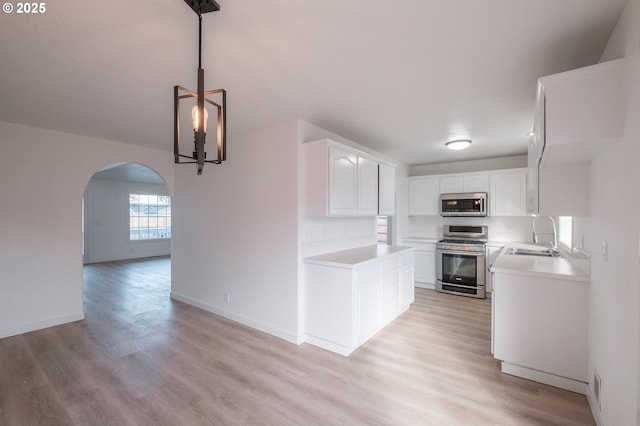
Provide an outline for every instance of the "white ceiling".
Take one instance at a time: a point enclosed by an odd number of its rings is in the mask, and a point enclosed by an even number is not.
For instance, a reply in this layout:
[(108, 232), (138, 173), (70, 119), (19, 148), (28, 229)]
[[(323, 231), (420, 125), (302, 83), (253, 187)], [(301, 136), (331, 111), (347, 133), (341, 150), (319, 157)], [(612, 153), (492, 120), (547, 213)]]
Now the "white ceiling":
[[(228, 91), (228, 160), (232, 164), (234, 136), (284, 119), (301, 118), (408, 164), (423, 164), (523, 154), (532, 124), (536, 78), (597, 62), (626, 0), (400, 0), (393, 2), (378, 0), (217, 0), (223, 10), (203, 16), (203, 63), (207, 89), (223, 87)], [(47, 2), (44, 15), (1, 14), (0, 21), (0, 120), (109, 139), (172, 151), (173, 86), (178, 84), (195, 90), (197, 62), (197, 17), (183, 0), (113, 0), (107, 1), (61, 0)], [(475, 142), (466, 151), (452, 152), (444, 149), (445, 140), (469, 136)]]

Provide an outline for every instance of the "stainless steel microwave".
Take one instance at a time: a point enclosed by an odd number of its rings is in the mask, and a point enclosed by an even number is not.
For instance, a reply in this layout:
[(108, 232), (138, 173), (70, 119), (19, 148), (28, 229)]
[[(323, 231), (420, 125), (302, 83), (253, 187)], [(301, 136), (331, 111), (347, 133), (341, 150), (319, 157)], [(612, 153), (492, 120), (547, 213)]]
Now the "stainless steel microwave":
[(487, 216), (487, 193), (483, 192), (477, 193), (453, 193), (441, 194), (439, 200), (439, 212), (442, 217), (450, 217), (454, 216), (461, 217), (482, 217)]

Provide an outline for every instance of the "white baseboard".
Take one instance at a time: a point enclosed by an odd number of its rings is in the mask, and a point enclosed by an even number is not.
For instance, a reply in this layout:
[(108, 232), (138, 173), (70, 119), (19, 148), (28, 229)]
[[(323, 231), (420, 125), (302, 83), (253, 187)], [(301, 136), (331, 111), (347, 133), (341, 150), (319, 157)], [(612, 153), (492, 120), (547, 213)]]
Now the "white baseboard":
[(348, 356), (357, 348), (349, 348), (316, 336), (306, 334), (304, 337), (305, 342), (310, 344), (343, 356)]
[(300, 340), (302, 337), (270, 326), (262, 323), (227, 311), (186, 296), (171, 292), (170, 297), (175, 300), (180, 301), (212, 313), (226, 318), (247, 326), (274, 336), (294, 344), (298, 345), (302, 343)]
[(424, 283), (420, 282), (414, 282), (415, 286), (416, 287), (420, 288), (424, 288), (428, 289), (435, 290), (435, 284)]
[(39, 330), (85, 319), (84, 312), (79, 312), (79, 313), (68, 315), (35, 322), (0, 330), (0, 339), (17, 335)]
[(600, 408), (593, 392), (592, 387), (587, 384), (587, 389), (586, 396), (593, 416), (597, 426), (603, 426), (604, 423), (601, 417)]
[(556, 387), (585, 395), (587, 394), (588, 387), (587, 383), (572, 379), (563, 377), (548, 373), (504, 362), (501, 362), (501, 371), (504, 373), (534, 381)]

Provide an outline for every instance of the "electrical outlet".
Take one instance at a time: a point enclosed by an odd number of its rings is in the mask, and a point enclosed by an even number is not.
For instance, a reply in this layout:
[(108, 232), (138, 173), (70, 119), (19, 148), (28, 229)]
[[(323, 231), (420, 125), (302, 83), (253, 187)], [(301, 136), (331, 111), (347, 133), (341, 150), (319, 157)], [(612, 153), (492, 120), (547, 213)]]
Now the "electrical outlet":
[(608, 242), (605, 240), (604, 239), (601, 243), (601, 247), (602, 257), (605, 262), (609, 261), (608, 260)]

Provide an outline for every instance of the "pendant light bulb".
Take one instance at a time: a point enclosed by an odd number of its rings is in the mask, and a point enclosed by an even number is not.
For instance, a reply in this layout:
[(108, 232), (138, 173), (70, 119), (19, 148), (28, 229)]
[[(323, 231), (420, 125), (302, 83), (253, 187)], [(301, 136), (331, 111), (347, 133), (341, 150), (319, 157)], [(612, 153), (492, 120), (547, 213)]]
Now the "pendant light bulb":
[[(198, 107), (196, 104), (192, 110), (192, 123), (194, 131), (195, 132), (197, 132), (200, 123), (199, 118)], [(203, 108), (204, 114), (203, 113), (204, 117), (203, 129), (206, 134), (207, 129), (208, 113), (207, 108)]]

